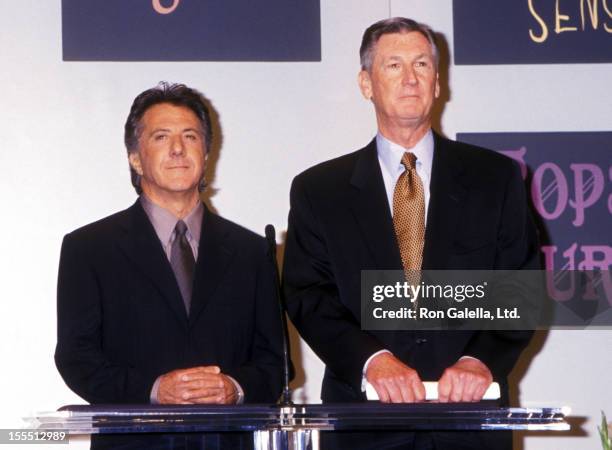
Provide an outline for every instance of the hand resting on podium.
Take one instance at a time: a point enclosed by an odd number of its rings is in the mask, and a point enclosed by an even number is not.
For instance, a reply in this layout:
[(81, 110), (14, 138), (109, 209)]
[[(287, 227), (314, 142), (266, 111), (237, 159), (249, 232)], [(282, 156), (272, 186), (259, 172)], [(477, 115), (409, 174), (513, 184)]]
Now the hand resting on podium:
[(381, 353), (373, 358), (368, 365), (366, 372), (366, 392), (368, 400), (379, 400), (384, 403), (406, 403), (421, 402), (425, 400), (436, 400), (440, 402), (476, 402), (484, 399), (499, 398), (499, 385), (492, 382), (492, 375), (489, 369), (480, 361), (474, 358), (462, 358), (453, 365), (447, 368), (438, 382), (431, 382), (423, 383), (416, 371), (403, 363), (390, 353)]

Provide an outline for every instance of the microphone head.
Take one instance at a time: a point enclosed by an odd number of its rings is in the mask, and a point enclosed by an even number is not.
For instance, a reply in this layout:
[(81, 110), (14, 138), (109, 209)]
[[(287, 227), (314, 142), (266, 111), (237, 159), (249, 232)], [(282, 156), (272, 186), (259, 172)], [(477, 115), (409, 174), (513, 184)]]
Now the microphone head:
[(265, 228), (265, 233), (266, 239), (267, 239), (274, 242), (276, 241), (276, 234), (274, 226), (270, 224), (267, 224)]

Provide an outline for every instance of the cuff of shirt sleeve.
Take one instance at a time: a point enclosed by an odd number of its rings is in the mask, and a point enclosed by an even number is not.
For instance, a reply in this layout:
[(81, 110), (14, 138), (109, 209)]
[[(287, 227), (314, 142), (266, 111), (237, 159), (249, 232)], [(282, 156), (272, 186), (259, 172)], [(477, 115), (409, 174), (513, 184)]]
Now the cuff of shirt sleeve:
[(380, 354), (387, 353), (392, 353), (388, 350), (384, 349), (376, 352), (369, 357), (366, 361), (363, 368), (362, 374), (361, 391), (364, 392), (366, 391), (366, 383), (367, 385), (366, 372), (368, 367), (372, 359)]
[(238, 382), (232, 377), (228, 375), (226, 375), (232, 382), (235, 386), (237, 393), (238, 397), (236, 403), (237, 404), (243, 404), (244, 402), (244, 392), (242, 388)]
[(153, 404), (159, 404), (158, 396), (159, 386), (161, 380), (161, 376), (159, 376), (155, 381), (151, 390), (150, 397), (150, 403)]
[(457, 360), (460, 361), (466, 359), (471, 359), (476, 360), (482, 362), (477, 358), (472, 356), (466, 355), (465, 355), (461, 357)]

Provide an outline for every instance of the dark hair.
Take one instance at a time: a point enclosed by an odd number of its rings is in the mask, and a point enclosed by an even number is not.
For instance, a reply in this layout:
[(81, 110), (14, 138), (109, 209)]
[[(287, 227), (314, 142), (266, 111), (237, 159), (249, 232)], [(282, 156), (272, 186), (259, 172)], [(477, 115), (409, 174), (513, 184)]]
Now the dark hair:
[(421, 24), (411, 19), (402, 17), (392, 18), (381, 20), (373, 24), (365, 30), (360, 47), (360, 61), (362, 70), (370, 71), (371, 69), (376, 45), (381, 36), (385, 34), (415, 32), (419, 32), (427, 39), (431, 46), (436, 65), (437, 66), (439, 62), (439, 54), (435, 39), (434, 33), (427, 25)]
[[(136, 97), (132, 105), (124, 127), (124, 141), (128, 154), (138, 151), (138, 144), (142, 131), (142, 118), (147, 110), (156, 104), (167, 103), (188, 108), (193, 112), (199, 120), (204, 135), (205, 151), (209, 151), (212, 140), (212, 131), (210, 115), (203, 96), (200, 92), (183, 84), (173, 83), (162, 81), (156, 87), (146, 90)], [(137, 193), (141, 195), (140, 180), (140, 175), (130, 166), (131, 181)]]

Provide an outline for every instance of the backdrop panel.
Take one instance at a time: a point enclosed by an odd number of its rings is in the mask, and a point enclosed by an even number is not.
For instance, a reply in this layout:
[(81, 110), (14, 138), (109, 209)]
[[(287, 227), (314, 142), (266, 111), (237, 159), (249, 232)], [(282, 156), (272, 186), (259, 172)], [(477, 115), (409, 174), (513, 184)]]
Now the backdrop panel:
[(174, 0), (170, 1), (154, 0), (62, 0), (63, 60), (170, 61), (204, 60), (215, 61), (316, 61), (321, 59), (319, 0), (302, 0), (298, 1), (272, 0), (257, 2), (246, 0)]

